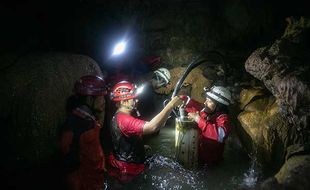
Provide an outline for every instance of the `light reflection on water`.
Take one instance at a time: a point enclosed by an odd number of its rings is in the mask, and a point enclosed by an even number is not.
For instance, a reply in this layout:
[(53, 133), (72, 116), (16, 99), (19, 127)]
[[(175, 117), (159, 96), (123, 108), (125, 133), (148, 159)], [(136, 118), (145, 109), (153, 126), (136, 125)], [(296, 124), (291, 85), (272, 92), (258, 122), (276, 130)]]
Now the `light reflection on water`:
[(208, 167), (200, 168), (197, 170), (188, 170), (182, 167), (174, 158), (174, 127), (168, 127), (161, 129), (160, 134), (159, 134), (149, 139), (147, 143), (152, 147), (152, 153), (155, 154), (148, 159), (148, 168), (143, 174), (139, 176), (130, 184), (126, 185), (123, 189), (172, 190), (186, 189), (203, 190), (219, 190), (248, 189), (253, 187), (257, 184), (260, 177), (260, 172), (255, 159), (250, 160), (242, 148), (238, 141), (235, 141), (235, 137), (231, 137), (226, 144), (224, 155), (224, 161), (219, 165), (215, 167)]
[(256, 153), (257, 155), (257, 150), (254, 146), (254, 152), (250, 155), (251, 161), (249, 169), (244, 174), (243, 173), (244, 177), (240, 185), (243, 189), (247, 188), (251, 188), (255, 187), (255, 186), (260, 178), (262, 177), (262, 172), (261, 168), (258, 163), (257, 160)]
[(203, 183), (199, 179), (199, 172), (192, 171), (184, 169), (179, 163), (174, 160), (170, 158), (159, 155), (155, 155), (148, 159), (149, 163), (148, 169), (143, 175), (139, 176), (135, 182), (129, 186), (133, 189), (133, 187), (141, 189), (158, 189), (165, 190), (172, 189), (170, 190), (183, 189), (205, 189)]

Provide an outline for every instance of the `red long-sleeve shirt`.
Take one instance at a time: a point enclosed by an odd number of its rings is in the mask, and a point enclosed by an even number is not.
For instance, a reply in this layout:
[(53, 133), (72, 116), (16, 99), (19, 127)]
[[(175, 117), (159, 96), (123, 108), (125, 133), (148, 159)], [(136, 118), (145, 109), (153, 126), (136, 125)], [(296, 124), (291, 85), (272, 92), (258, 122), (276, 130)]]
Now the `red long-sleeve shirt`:
[(218, 112), (214, 114), (208, 116), (208, 114), (203, 111), (201, 111), (204, 106), (200, 103), (186, 96), (180, 96), (186, 103), (185, 109), (188, 113), (195, 112), (199, 111), (200, 118), (198, 122), (198, 126), (201, 131), (201, 135), (199, 138), (199, 153), (198, 157), (200, 165), (207, 164), (215, 164), (222, 160), (222, 157), (224, 149), (224, 143), (231, 130), (231, 126), (230, 122), (229, 115), (222, 113)]
[(229, 117), (227, 114), (223, 114), (219, 112), (218, 112), (213, 115), (209, 117), (208, 118), (206, 112), (201, 112), (200, 117), (201, 117), (199, 121), (198, 122), (198, 126), (201, 130), (201, 134), (199, 142), (199, 160), (200, 164), (215, 164), (222, 160), (223, 153), (224, 149), (224, 143), (231, 130), (231, 127)]

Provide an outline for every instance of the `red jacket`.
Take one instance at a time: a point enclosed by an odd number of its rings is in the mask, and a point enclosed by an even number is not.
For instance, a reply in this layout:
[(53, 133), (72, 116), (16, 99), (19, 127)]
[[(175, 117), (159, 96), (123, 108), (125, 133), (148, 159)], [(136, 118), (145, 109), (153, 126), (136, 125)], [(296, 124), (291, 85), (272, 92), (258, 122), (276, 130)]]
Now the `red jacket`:
[(198, 156), (199, 162), (202, 165), (206, 163), (209, 164), (215, 164), (222, 160), (222, 157), (224, 149), (224, 143), (231, 130), (230, 120), (228, 114), (223, 114), (219, 112), (212, 115), (208, 117), (208, 116), (205, 112), (201, 111), (204, 106), (200, 103), (186, 96), (181, 96), (179, 97), (187, 103), (185, 109), (188, 113), (195, 112), (199, 111), (201, 118), (198, 123), (198, 126), (201, 130), (201, 135), (199, 138), (199, 152)]
[(205, 112), (200, 112), (200, 116), (201, 118), (198, 123), (198, 127), (200, 128), (202, 133), (201, 134), (199, 142), (199, 161), (201, 165), (206, 164), (204, 163), (211, 164), (215, 164), (222, 160), (223, 153), (224, 149), (224, 143), (231, 130), (231, 127), (228, 115), (218, 112), (209, 117), (207, 115)]
[[(70, 190), (98, 190), (103, 189), (104, 185), (104, 180), (103, 173), (105, 169), (105, 159), (103, 151), (100, 143), (99, 132), (100, 134), (101, 125), (96, 121), (94, 116), (78, 108), (77, 108), (69, 118), (70, 122), (67, 122), (67, 130), (63, 132), (61, 139), (61, 148), (64, 155), (69, 154), (73, 146), (77, 146), (78, 148), (79, 166), (74, 170), (67, 175), (67, 182)], [(78, 145), (73, 144), (74, 138), (78, 138)]]

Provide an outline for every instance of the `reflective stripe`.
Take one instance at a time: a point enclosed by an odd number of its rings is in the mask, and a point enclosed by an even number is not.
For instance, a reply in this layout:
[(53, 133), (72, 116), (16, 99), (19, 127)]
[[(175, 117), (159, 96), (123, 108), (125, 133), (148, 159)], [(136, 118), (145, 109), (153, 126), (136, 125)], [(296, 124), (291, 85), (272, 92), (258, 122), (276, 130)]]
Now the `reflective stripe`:
[(224, 129), (222, 127), (218, 127), (218, 142), (222, 142), (221, 143), (224, 141), (225, 133)]
[(163, 71), (159, 70), (157, 70), (158, 74), (164, 79), (167, 84), (169, 83), (169, 79), (168, 78)]
[[(165, 78), (164, 80), (162, 80), (163, 78), (158, 76), (156, 73), (156, 78), (158, 86), (158, 88), (166, 86), (167, 82), (166, 84)], [(159, 82), (162, 81), (164, 82)]]
[(83, 118), (89, 117), (90, 118), (94, 121), (96, 121), (96, 120), (95, 116), (94, 116), (90, 114), (84, 110), (83, 110), (80, 108), (75, 108), (77, 109), (73, 110), (73, 113)]
[(186, 105), (188, 105), (189, 101), (190, 103), (191, 98), (188, 96), (187, 95), (187, 100), (185, 104)]

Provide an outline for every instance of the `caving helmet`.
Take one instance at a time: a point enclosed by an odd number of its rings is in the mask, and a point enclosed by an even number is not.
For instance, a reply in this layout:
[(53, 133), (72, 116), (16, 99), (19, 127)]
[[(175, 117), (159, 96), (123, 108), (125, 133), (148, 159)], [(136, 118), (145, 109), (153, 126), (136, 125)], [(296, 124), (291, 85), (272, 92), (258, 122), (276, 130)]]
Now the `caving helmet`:
[(110, 95), (111, 100), (117, 102), (124, 100), (132, 99), (137, 97), (138, 93), (137, 92), (137, 87), (133, 84), (127, 81), (122, 81), (118, 83), (112, 88), (112, 91)]
[(159, 88), (165, 86), (170, 82), (171, 76), (169, 70), (165, 68), (160, 68), (154, 71), (153, 79), (156, 80), (157, 84), (155, 85)]
[(207, 97), (220, 103), (228, 106), (231, 102), (231, 95), (230, 91), (226, 88), (222, 86), (214, 86), (210, 88), (206, 88), (206, 86), (204, 89), (206, 96)]
[(85, 75), (87, 76), (83, 76), (77, 81), (76, 82), (74, 86), (74, 92), (76, 95), (87, 96), (103, 96), (107, 94), (107, 90), (105, 81), (100, 77), (99, 76)]

